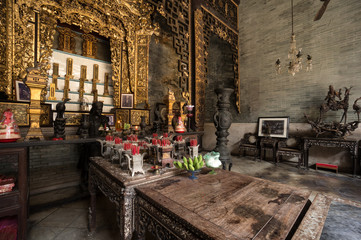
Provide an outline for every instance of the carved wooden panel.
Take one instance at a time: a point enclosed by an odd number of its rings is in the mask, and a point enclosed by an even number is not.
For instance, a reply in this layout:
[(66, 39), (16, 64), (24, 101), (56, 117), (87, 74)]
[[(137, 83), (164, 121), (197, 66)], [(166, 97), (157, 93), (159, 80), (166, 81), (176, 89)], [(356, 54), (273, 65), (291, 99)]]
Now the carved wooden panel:
[(239, 3), (239, 0), (237, 4), (234, 0), (207, 0), (203, 2), (205, 2), (207, 7), (210, 7), (217, 11), (226, 21), (227, 23), (235, 29), (237, 29), (237, 11), (238, 11), (237, 7)]
[(148, 63), (147, 59), (149, 59), (149, 45), (150, 37), (146, 35), (138, 35), (137, 38), (136, 44), (137, 48), (136, 63), (136, 86), (134, 100), (135, 105), (139, 103), (144, 103), (149, 100), (148, 99)]
[(167, 23), (170, 27), (173, 33), (173, 46), (176, 51), (178, 55), (178, 65), (179, 77), (178, 82), (179, 86), (185, 94), (184, 97), (190, 98), (191, 94), (191, 84), (189, 78), (190, 71), (189, 66), (189, 57), (190, 53), (189, 46), (189, 29), (190, 17), (189, 10), (190, 0), (150, 0), (151, 3), (155, 5), (156, 9), (161, 15), (167, 19)]
[(194, 15), (195, 17), (195, 79), (195, 86), (196, 96), (195, 103), (196, 107), (195, 112), (195, 119), (198, 130), (202, 131), (204, 124), (205, 85), (206, 81), (208, 49), (211, 35), (213, 34), (224, 40), (230, 44), (232, 52), (232, 58), (234, 66), (233, 68), (234, 72), (234, 85), (235, 89), (237, 110), (240, 111), (240, 95), (238, 69), (238, 32), (221, 21), (206, 9), (203, 7), (196, 10)]

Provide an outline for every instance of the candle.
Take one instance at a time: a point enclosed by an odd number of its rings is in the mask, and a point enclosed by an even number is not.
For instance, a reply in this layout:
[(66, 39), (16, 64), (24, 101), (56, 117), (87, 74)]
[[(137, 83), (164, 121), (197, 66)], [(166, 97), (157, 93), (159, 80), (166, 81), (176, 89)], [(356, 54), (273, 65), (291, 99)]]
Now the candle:
[(121, 139), (118, 137), (117, 137), (114, 139), (115, 143), (116, 144), (120, 144), (121, 143)]

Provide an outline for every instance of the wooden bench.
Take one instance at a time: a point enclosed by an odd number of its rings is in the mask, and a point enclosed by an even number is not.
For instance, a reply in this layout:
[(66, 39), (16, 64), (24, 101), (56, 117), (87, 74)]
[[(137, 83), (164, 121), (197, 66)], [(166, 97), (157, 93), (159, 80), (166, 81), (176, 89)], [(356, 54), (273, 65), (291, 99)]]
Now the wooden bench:
[(316, 170), (318, 170), (318, 168), (322, 168), (336, 170), (336, 173), (338, 173), (338, 166), (336, 165), (321, 163), (316, 163)]

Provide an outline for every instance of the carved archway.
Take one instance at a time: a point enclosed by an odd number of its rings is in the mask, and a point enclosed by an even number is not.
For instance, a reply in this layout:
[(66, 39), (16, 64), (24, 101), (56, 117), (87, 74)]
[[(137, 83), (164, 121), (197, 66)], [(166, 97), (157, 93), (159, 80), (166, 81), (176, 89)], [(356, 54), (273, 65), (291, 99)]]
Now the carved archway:
[(240, 94), (238, 70), (238, 33), (232, 28), (227, 25), (218, 18), (212, 14), (205, 8), (202, 6), (201, 8), (196, 10), (194, 15), (195, 27), (195, 99), (196, 106), (195, 113), (195, 119), (198, 130), (202, 131), (204, 126), (205, 104), (205, 93), (206, 85), (207, 67), (208, 49), (211, 35), (214, 34), (229, 43), (232, 50), (232, 54), (234, 77), (234, 85), (236, 97), (236, 104), (238, 112), (240, 112)]
[[(42, 72), (46, 73), (50, 69), (49, 62), (52, 52), (53, 38), (57, 21), (78, 26), (85, 32), (95, 32), (110, 39), (112, 70), (112, 77), (114, 88), (114, 107), (120, 107), (120, 93), (125, 92), (131, 92), (135, 94), (135, 101), (141, 102), (148, 99), (147, 78), (142, 78), (140, 85), (142, 91), (137, 91), (138, 81), (138, 68), (145, 72), (143, 64), (147, 64), (149, 55), (137, 58), (138, 54), (144, 54), (144, 47), (149, 45), (149, 36), (158, 29), (152, 25), (150, 15), (153, 11), (153, 7), (141, 0), (130, 0), (114, 1), (110, 0), (100, 1), (74, 0), (51, 1), (47, 0), (6, 0), (6, 12), (14, 13), (6, 15), (7, 31), (6, 41), (10, 46), (6, 54), (7, 77), (0, 79), (1, 86), (12, 86), (12, 80), (23, 76), (26, 69), (34, 65), (34, 56), (37, 56)], [(34, 54), (34, 41), (38, 38), (38, 52)], [(9, 94), (9, 87), (4, 90)], [(34, 30), (38, 27), (39, 31)], [(137, 101), (137, 92), (139, 96)]]

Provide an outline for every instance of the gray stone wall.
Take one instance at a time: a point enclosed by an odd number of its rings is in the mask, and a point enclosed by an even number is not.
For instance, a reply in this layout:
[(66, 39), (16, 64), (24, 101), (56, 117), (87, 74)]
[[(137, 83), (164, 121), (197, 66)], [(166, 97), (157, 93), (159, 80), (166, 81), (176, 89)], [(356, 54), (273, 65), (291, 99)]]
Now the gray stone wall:
[[(354, 100), (361, 96), (361, 13), (361, 1), (357, 0), (331, 1), (328, 6), (326, 11), (320, 21), (312, 21), (322, 4), (320, 1), (294, 0), (294, 31), (297, 42), (297, 47), (302, 49), (304, 61), (308, 53), (313, 57), (313, 72), (302, 71), (293, 76), (287, 73), (286, 65), (291, 33), (291, 8), (290, 1), (276, 1), (242, 0), (239, 6), (239, 65), (241, 96), (241, 113), (233, 122), (256, 122), (259, 116), (290, 116), (290, 122), (306, 122), (302, 114), (307, 113), (313, 118), (318, 117), (318, 110), (326, 95), (330, 84), (336, 89), (353, 86), (351, 92), (350, 101), (351, 109)], [(283, 75), (276, 75), (274, 64), (278, 57), (282, 61)], [(341, 119), (341, 112), (329, 112), (327, 120), (333, 121)], [(348, 117), (350, 121), (356, 120), (356, 116), (350, 108)]]
[[(205, 122), (213, 122), (213, 116), (216, 110), (217, 98), (214, 90), (218, 88), (234, 88), (234, 81), (233, 64), (231, 46), (225, 41), (221, 39), (214, 35), (210, 39), (210, 43), (208, 48), (208, 52), (207, 67), (208, 67), (207, 78), (205, 101)], [(231, 107), (231, 111), (234, 116), (236, 113), (235, 96), (233, 94), (231, 98), (234, 106)]]

